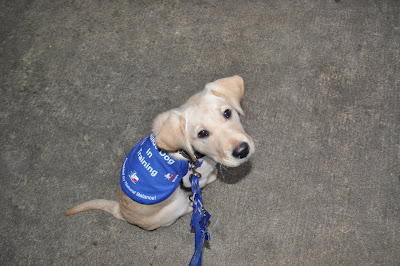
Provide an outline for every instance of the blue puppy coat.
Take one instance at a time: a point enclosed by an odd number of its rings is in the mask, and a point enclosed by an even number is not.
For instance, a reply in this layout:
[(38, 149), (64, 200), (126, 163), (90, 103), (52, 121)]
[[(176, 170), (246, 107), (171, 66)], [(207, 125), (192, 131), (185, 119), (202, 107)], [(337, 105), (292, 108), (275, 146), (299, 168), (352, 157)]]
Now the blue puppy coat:
[(163, 151), (157, 148), (154, 135), (153, 134), (141, 140), (139, 144), (132, 149), (128, 154), (123, 164), (120, 177), (121, 183), (121, 187), (125, 194), (138, 203), (149, 205), (158, 203), (168, 198), (180, 183), (181, 179), (188, 173), (189, 165), (187, 161), (181, 161), (170, 157)]

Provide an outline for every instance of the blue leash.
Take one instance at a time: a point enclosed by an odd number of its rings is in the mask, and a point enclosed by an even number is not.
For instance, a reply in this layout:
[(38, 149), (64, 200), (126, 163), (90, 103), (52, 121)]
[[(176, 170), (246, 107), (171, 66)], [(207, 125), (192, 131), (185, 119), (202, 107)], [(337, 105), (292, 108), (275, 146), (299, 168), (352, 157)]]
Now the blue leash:
[(210, 236), (207, 230), (207, 223), (211, 216), (203, 207), (203, 202), (201, 196), (202, 192), (199, 186), (199, 178), (200, 174), (196, 172), (194, 168), (192, 168), (193, 173), (190, 176), (192, 190), (193, 202), (193, 213), (191, 222), (191, 226), (195, 228), (195, 250), (191, 260), (189, 266), (201, 266), (202, 255), (202, 251), (204, 244), (205, 240), (210, 240)]

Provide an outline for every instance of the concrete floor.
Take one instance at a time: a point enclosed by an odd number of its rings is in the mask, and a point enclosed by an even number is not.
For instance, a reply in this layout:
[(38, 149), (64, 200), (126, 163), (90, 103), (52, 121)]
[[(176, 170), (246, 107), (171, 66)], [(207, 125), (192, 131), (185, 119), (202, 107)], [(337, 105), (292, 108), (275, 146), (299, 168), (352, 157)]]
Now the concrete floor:
[(314, 1), (310, 0), (280, 1), (105, 1), (83, 0), (71, 1), (20, 1), (0, 2), (0, 118), (1, 124), (0, 265), (187, 265), (193, 253), (194, 237), (189, 225), (190, 215), (184, 216), (169, 228), (150, 233), (97, 210), (67, 217), (62, 213), (73, 205), (94, 198), (116, 199), (121, 165), (126, 153), (143, 137), (151, 132), (151, 122), (158, 113), (178, 106), (210, 81), (235, 74), (244, 76), (246, 89), (243, 107), (247, 114), (243, 124), (256, 143), (257, 151), (249, 163), (237, 168), (223, 170), (219, 180), (204, 189), (205, 206), (212, 216), (209, 228), (212, 240), (203, 253), (203, 265), (400, 265), (400, 0)]

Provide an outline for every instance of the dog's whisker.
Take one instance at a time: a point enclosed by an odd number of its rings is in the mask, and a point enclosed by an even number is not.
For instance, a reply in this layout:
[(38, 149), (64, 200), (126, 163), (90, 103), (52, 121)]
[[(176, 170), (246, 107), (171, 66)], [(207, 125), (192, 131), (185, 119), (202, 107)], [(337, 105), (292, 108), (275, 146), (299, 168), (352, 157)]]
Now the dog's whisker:
[(219, 164), (220, 171), (219, 171), (221, 175), (223, 181), (224, 179), (225, 181), (225, 177), (223, 173), (223, 170), (226, 170), (226, 167), (221, 164)]

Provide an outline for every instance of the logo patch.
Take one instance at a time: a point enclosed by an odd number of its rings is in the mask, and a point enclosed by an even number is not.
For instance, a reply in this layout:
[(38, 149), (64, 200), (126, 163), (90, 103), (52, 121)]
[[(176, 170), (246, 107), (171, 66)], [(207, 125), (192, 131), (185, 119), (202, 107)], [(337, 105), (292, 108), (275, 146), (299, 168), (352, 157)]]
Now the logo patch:
[(135, 184), (139, 181), (139, 177), (137, 175), (136, 171), (132, 171), (129, 175), (129, 179)]
[(171, 174), (169, 173), (165, 175), (165, 178), (171, 182), (175, 182), (179, 175), (175, 174)]

